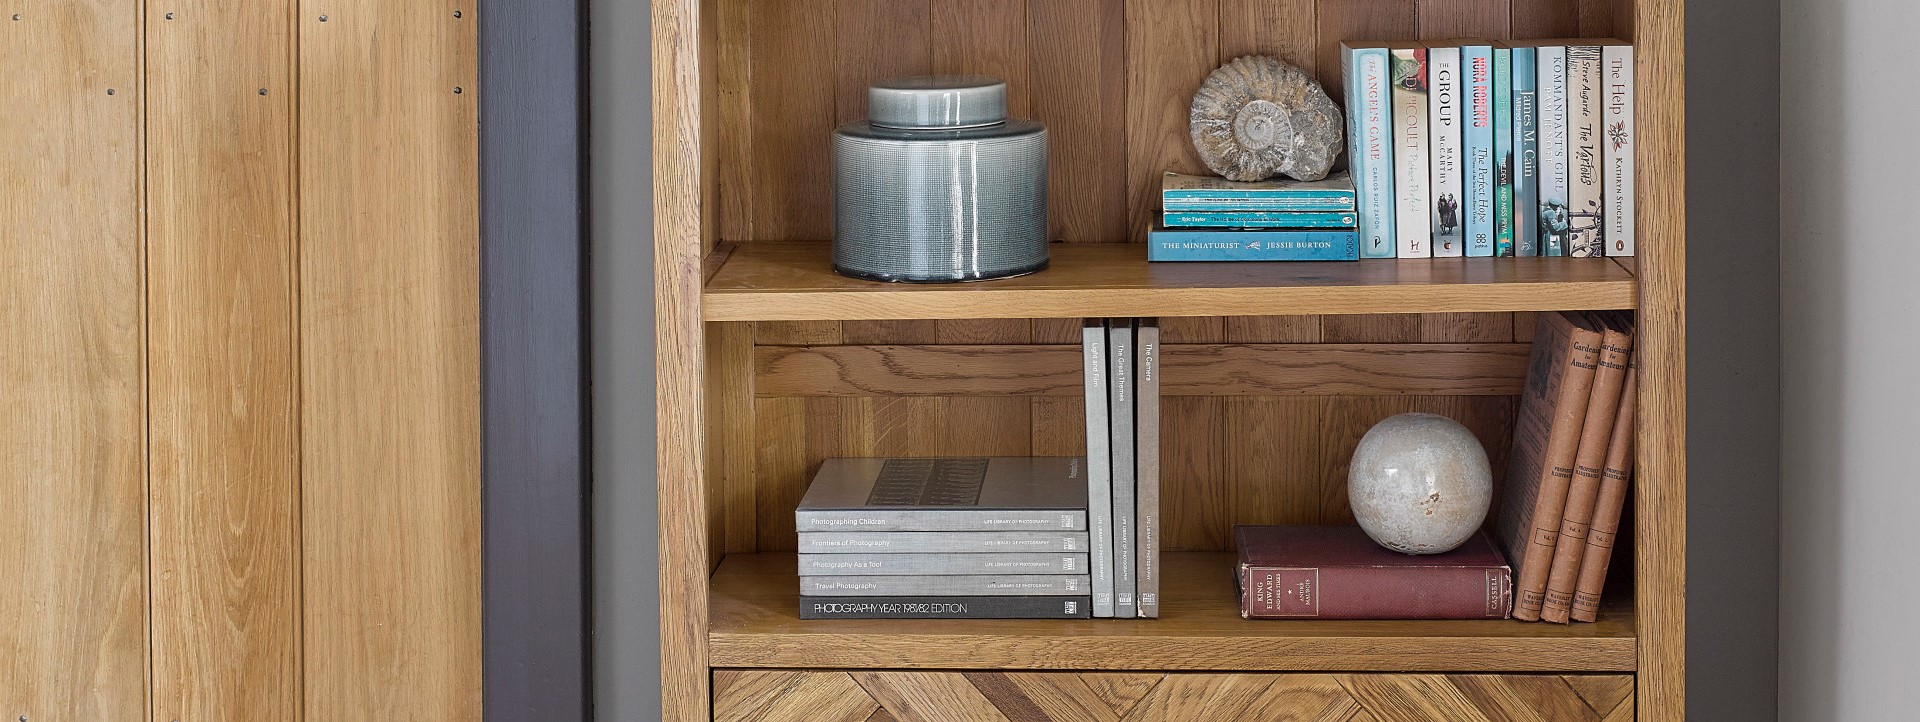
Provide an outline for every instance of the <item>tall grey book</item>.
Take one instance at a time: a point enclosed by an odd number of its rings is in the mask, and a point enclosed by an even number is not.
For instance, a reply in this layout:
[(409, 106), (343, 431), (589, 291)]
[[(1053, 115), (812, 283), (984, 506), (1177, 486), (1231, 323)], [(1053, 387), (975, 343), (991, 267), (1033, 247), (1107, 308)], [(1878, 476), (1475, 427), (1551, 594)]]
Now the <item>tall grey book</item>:
[(1086, 574), (1088, 561), (1085, 553), (932, 553), (808, 554), (798, 554), (798, 574), (817, 576), (942, 575), (999, 574)]
[(1134, 413), (1134, 319), (1110, 319), (1109, 324), (1109, 414), (1111, 421), (1113, 481), (1115, 618), (1131, 618), (1136, 616), (1136, 565), (1134, 531), (1135, 518)]
[(799, 619), (1083, 619), (1088, 618), (1090, 604), (1088, 596), (934, 596), (919, 595), (875, 597), (806, 596), (799, 599)]
[(1114, 616), (1114, 593), (1113, 570), (1114, 561), (1111, 446), (1107, 401), (1107, 353), (1106, 322), (1101, 319), (1085, 319), (1083, 323), (1083, 371), (1088, 469), (1087, 490), (1091, 575), (1093, 584), (1091, 613), (1094, 617), (1109, 618)]
[(796, 510), (796, 528), (801, 531), (1003, 531), (1022, 530), (1085, 531), (1087, 519), (1086, 477), (1080, 457), (971, 457), (963, 458), (827, 458)]
[(1138, 365), (1135, 409), (1136, 505), (1137, 530), (1135, 535), (1137, 590), (1136, 606), (1139, 617), (1157, 618), (1160, 580), (1159, 552), (1160, 514), (1160, 398), (1160, 332), (1157, 319), (1140, 319), (1136, 337)]
[(1026, 595), (1031, 596), (1062, 595), (1085, 595), (1090, 584), (1088, 575), (900, 575), (878, 576), (800, 576), (801, 596), (878, 596), (901, 595), (954, 596)]
[(1084, 532), (990, 532), (804, 532), (798, 534), (798, 551), (802, 554), (916, 553), (1071, 552), (1088, 552), (1088, 534)]

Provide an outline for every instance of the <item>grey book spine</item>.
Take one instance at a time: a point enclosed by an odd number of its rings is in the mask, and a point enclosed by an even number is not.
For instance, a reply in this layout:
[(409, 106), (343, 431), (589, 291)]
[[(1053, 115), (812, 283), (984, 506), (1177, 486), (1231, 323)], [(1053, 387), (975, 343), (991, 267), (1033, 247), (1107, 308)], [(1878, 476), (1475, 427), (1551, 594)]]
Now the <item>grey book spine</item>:
[(1086, 574), (1088, 559), (1085, 553), (936, 553), (806, 554), (798, 554), (798, 573), (804, 576), (950, 575), (997, 574)]
[(799, 619), (1084, 619), (1089, 617), (1090, 598), (1086, 596), (894, 596), (878, 597), (808, 596), (799, 598)]
[(929, 532), (804, 532), (798, 534), (798, 552), (806, 554), (908, 553), (1077, 552), (1088, 552), (1088, 534), (1084, 532), (979, 532), (963, 533)]
[(1112, 488), (1115, 548), (1114, 559), (1115, 618), (1131, 618), (1136, 616), (1135, 498), (1134, 433), (1134, 336), (1133, 319), (1112, 319), (1109, 323), (1109, 413), (1111, 421), (1113, 481)]
[(1136, 338), (1138, 365), (1136, 389), (1135, 450), (1137, 477), (1136, 481), (1137, 497), (1135, 545), (1136, 549), (1137, 609), (1139, 617), (1155, 618), (1159, 617), (1158, 598), (1161, 570), (1159, 565), (1160, 497), (1160, 336), (1157, 319), (1141, 319)]
[(1053, 510), (997, 510), (852, 509), (848, 510), (802, 510), (795, 513), (799, 531), (1034, 531), (1041, 530), (1064, 531), (1081, 531), (1086, 529), (1086, 511), (1077, 509)]
[(1086, 595), (1090, 584), (1088, 575), (890, 575), (886, 576), (800, 576), (800, 588), (802, 596), (879, 596), (902, 595), (948, 596), (1039, 595)]
[(1107, 342), (1105, 321), (1097, 319), (1083, 321), (1083, 363), (1088, 469), (1088, 523), (1092, 585), (1092, 616), (1104, 618), (1114, 617), (1113, 580), (1114, 554), (1112, 504), (1112, 463), (1107, 402)]

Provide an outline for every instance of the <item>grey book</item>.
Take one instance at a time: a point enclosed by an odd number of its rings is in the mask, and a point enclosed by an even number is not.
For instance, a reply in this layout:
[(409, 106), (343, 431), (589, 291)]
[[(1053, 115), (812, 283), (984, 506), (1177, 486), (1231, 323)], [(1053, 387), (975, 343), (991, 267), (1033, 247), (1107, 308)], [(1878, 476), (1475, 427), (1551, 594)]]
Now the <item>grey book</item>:
[(1113, 483), (1115, 618), (1131, 618), (1136, 616), (1136, 563), (1134, 537), (1135, 511), (1134, 420), (1134, 319), (1110, 319), (1109, 324), (1109, 409), (1112, 449)]
[(1083, 321), (1083, 370), (1088, 468), (1087, 490), (1092, 583), (1092, 616), (1107, 619), (1114, 615), (1113, 584), (1114, 557), (1112, 503), (1112, 475), (1109, 421), (1107, 411), (1107, 342), (1105, 320), (1089, 319)]
[(966, 458), (834, 458), (825, 460), (796, 510), (796, 528), (801, 531), (1084, 531), (1087, 523), (1087, 481), (1081, 457), (970, 457)]
[(1085, 553), (947, 553), (901, 554), (876, 553), (872, 554), (798, 554), (798, 574), (815, 576), (940, 575), (1007, 574), (1086, 574), (1088, 559)]
[(799, 619), (1084, 619), (1089, 617), (1090, 597), (1084, 596), (921, 596), (853, 597), (799, 597)]
[(1088, 552), (1088, 532), (1014, 532), (804, 532), (798, 534), (798, 553), (809, 554), (900, 553), (1078, 552)]
[(1140, 319), (1136, 337), (1138, 368), (1137, 373), (1135, 413), (1136, 509), (1137, 529), (1135, 534), (1137, 591), (1136, 606), (1139, 617), (1157, 618), (1160, 580), (1159, 551), (1160, 516), (1160, 416), (1159, 409), (1160, 369), (1160, 332), (1157, 319)]
[(1088, 575), (892, 575), (888, 576), (800, 576), (801, 596), (877, 596), (900, 595), (956, 596), (1026, 595), (1085, 595), (1090, 584)]

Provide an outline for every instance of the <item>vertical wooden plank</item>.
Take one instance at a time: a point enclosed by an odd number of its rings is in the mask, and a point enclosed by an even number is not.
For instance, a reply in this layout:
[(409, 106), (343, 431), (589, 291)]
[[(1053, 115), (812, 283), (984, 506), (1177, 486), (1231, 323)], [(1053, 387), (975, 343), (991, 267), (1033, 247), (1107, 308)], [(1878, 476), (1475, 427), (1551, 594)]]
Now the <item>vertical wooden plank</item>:
[[(1503, 40), (1511, 36), (1512, 0), (1418, 0), (1417, 21), (1419, 38), (1426, 39), (1474, 38), (1492, 40)], [(1523, 5), (1531, 0), (1518, 0)]]
[(1511, 37), (1521, 39), (1562, 38), (1574, 36), (1578, 31), (1578, 16), (1576, 0), (1519, 0), (1512, 3), (1511, 22)]
[(1316, 73), (1317, 0), (1220, 0), (1219, 13), (1220, 59), (1223, 63), (1237, 57), (1255, 54), (1276, 56), (1301, 68), (1311, 77)]
[(1223, 551), (1231, 549), (1229, 495), (1226, 482), (1227, 460), (1221, 458), (1222, 446), (1220, 439), (1233, 432), (1227, 425), (1225, 399), (1218, 397), (1164, 397), (1162, 405), (1162, 468), (1164, 527), (1162, 542), (1166, 551)]
[(980, 74), (998, 77), (1008, 83), (1008, 113), (1014, 117), (1030, 117), (1030, 95), (1026, 0), (945, 0), (931, 4), (931, 65), (935, 74)]
[(1637, 278), (1640, 298), (1636, 344), (1639, 359), (1638, 454), (1633, 494), (1636, 609), (1640, 642), (1636, 699), (1642, 719), (1681, 719), (1686, 711), (1687, 405), (1686, 183), (1685, 4), (1679, 0), (1638, 0), (1633, 30), (1641, 132), (1636, 161), (1646, 182), (1638, 191), (1639, 230), (1662, 229), (1660, 240), (1640, 249)]
[(1221, 443), (1225, 446), (1228, 524), (1319, 524), (1323, 503), (1319, 469), (1323, 466), (1318, 426), (1323, 403), (1318, 397), (1226, 397), (1225, 401), (1228, 435)]
[(833, 0), (792, 0), (785, 2), (755, 3), (750, 11), (751, 39), (748, 50), (750, 67), (748, 83), (752, 106), (748, 120), (751, 135), (753, 240), (819, 240), (832, 237), (830, 139), (836, 118), (834, 45), (822, 40), (835, 36)]
[(1325, 397), (1319, 429), (1323, 461), (1318, 486), (1322, 503), (1321, 520), (1329, 524), (1354, 524), (1345, 492), (1353, 452), (1363, 435), (1380, 421), (1391, 416), (1416, 410), (1419, 400), (1415, 397), (1372, 396), (1368, 397), (1340, 396)]
[(1130, 239), (1142, 242), (1158, 211), (1161, 176), (1166, 171), (1202, 174), (1209, 172), (1194, 152), (1189, 133), (1189, 106), (1194, 91), (1219, 62), (1218, 0), (1126, 0), (1126, 141)]
[[(305, 716), (310, 719), (417, 718), (477, 720), (481, 711), (480, 509), (476, 22), (452, 16), (456, 3), (388, 3), (377, 0), (303, 1), (299, 34), (300, 310)], [(699, 224), (688, 225), (689, 252), (699, 248)], [(687, 166), (697, 170), (697, 147)]]
[(1009, 396), (994, 397), (965, 396), (940, 398), (937, 436), (940, 456), (1033, 456), (1032, 398)]
[(837, 427), (840, 412), (832, 399), (762, 398), (755, 400), (755, 483), (752, 500), (755, 517), (756, 548), (762, 551), (792, 548), (795, 541), (793, 513), (804, 492), (813, 470), (824, 453), (816, 450), (820, 445), (817, 437)]
[(1577, 0), (1578, 24), (1578, 36), (1585, 38), (1612, 38), (1616, 32), (1615, 0)]
[(145, 407), (141, 140), (140, 5), (130, 0), (74, 0), (10, 6), (0, 24), (0, 180), (0, 348), (0, 515), (0, 663), (0, 715), (38, 720), (141, 720), (148, 712)]
[(842, 323), (827, 321), (755, 321), (755, 342), (762, 345), (827, 345), (840, 343), (842, 338)]
[(754, 324), (750, 322), (708, 322), (707, 327), (708, 362), (707, 378), (708, 468), (716, 483), (711, 487), (719, 493), (709, 495), (709, 533), (716, 538), (708, 557), (715, 564), (726, 553), (750, 553), (756, 550), (755, 464), (756, 456), (753, 347)]
[(932, 8), (929, 0), (835, 0), (834, 60), (836, 89), (836, 118), (839, 123), (855, 122), (866, 117), (868, 87), (876, 81), (899, 76), (922, 75), (932, 72), (932, 47), (930, 39), (932, 24)]
[(1126, 109), (1127, 92), (1125, 46), (1124, 0), (1028, 0), (1028, 50), (1032, 69), (1027, 74), (1032, 90), (1029, 103), (1034, 118), (1049, 127), (1049, 237), (1070, 242), (1123, 242), (1127, 240)]
[(1086, 454), (1085, 404), (1082, 396), (1038, 396), (1031, 399), (1031, 447), (1033, 455), (1046, 456), (1076, 456)]
[(299, 718), (298, 548), (298, 384), (294, 265), (292, 3), (149, 2), (147, 43), (149, 396), (153, 713), (157, 719), (290, 720)]
[(1333, 97), (1342, 98), (1341, 91), (1339, 44), (1345, 40), (1399, 40), (1415, 38), (1415, 9), (1413, 0), (1329, 0), (1319, 4), (1317, 13), (1318, 41), (1316, 64), (1317, 76)]
[(749, 241), (755, 238), (754, 215), (755, 170), (752, 126), (753, 100), (751, 43), (753, 26), (750, 0), (710, 0), (717, 11), (714, 21), (718, 35), (717, 60), (718, 106), (708, 112), (718, 115), (718, 178), (713, 180), (718, 186), (718, 217), (720, 239), (727, 241)]

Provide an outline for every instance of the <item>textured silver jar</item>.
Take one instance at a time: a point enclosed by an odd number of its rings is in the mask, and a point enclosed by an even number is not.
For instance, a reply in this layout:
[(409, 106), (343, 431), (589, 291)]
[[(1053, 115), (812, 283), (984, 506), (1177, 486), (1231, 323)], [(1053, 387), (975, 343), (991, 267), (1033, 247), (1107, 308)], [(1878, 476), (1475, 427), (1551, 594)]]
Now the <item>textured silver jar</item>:
[(950, 282), (1009, 277), (1038, 271), (1047, 265), (1047, 157), (1045, 128), (1037, 122), (1006, 118), (1004, 82), (987, 76), (933, 76), (890, 80), (869, 88), (869, 121), (846, 124), (836, 130), (833, 148), (835, 212), (833, 259), (835, 271), (855, 277), (895, 282)]

